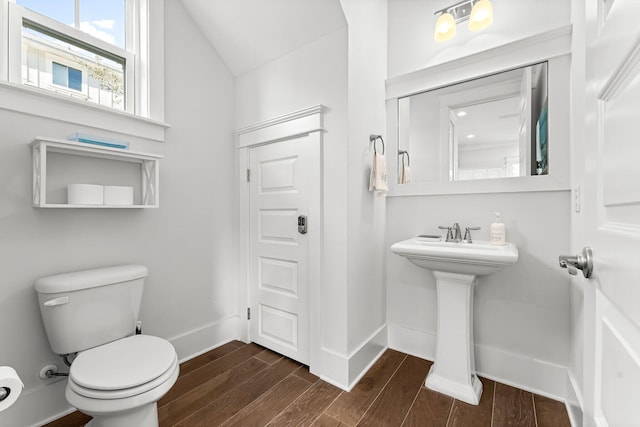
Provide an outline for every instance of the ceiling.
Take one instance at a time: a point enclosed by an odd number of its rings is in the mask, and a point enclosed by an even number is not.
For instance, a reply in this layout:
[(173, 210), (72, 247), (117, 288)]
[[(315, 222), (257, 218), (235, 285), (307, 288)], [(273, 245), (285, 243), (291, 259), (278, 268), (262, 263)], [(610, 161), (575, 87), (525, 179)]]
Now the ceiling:
[(233, 74), (237, 76), (256, 68), (321, 37), (346, 26), (346, 21), (339, 0), (181, 0), (186, 10), (229, 68)]
[[(498, 147), (509, 145), (518, 146), (520, 125), (519, 108), (520, 97), (516, 95), (508, 98), (489, 101), (459, 108), (453, 111), (457, 115), (456, 126), (458, 133), (460, 149)], [(461, 116), (462, 111), (465, 115)]]

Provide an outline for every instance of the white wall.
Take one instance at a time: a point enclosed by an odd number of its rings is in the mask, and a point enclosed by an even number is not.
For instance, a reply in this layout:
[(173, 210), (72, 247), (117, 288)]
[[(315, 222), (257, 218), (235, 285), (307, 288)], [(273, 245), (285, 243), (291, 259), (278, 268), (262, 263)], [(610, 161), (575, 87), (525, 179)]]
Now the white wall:
[(458, 156), (458, 170), (467, 169), (504, 169), (505, 163), (505, 157), (519, 158), (519, 148), (516, 140), (510, 145), (505, 144), (496, 148), (489, 145), (486, 149), (481, 146), (477, 147), (472, 146), (467, 149), (459, 149)]
[[(568, 191), (531, 193), (503, 193), (476, 195), (393, 197), (387, 200), (386, 245), (423, 233), (437, 233), (437, 226), (458, 222), (463, 226), (483, 226), (473, 237), (487, 240), (493, 211), (502, 212), (507, 228), (507, 239), (519, 246), (520, 256), (518, 263), (480, 281), (476, 289), (474, 309), (476, 353), (479, 371), (505, 382), (561, 398), (566, 396), (566, 371), (571, 355), (570, 282), (565, 272), (557, 267), (557, 256), (569, 249), (570, 195)], [(473, 34), (460, 25), (456, 36), (448, 42), (440, 43), (433, 42), (434, 11), (451, 4), (445, 1), (425, 2), (410, 0), (395, 0), (389, 3), (388, 75), (394, 77), (565, 25), (570, 22), (570, 2), (492, 0), (495, 15), (493, 26)], [(431, 358), (434, 353), (436, 322), (435, 281), (429, 273), (388, 252), (387, 257), (387, 314), (390, 347)], [(550, 143), (564, 143), (551, 136)]]
[[(384, 81), (386, 77), (387, 0), (340, 0), (347, 20), (349, 32), (348, 77), (348, 161), (346, 186), (348, 190), (347, 232), (348, 236), (348, 334), (347, 355), (350, 361), (348, 382), (352, 384), (364, 371), (369, 363), (386, 347), (386, 330), (381, 330), (385, 324), (386, 300), (384, 281), (384, 233), (386, 200), (384, 195), (368, 191), (373, 152), (369, 138), (369, 134), (378, 134), (386, 138)], [(386, 155), (387, 161), (396, 161), (395, 150), (387, 148)]]
[(420, 0), (394, 0), (389, 2), (388, 76), (394, 77), (432, 65), (458, 58), (528, 36), (557, 28), (570, 22), (570, 2), (554, 0), (491, 0), (494, 11), (494, 22), (490, 27), (478, 32), (472, 32), (468, 29), (467, 22), (458, 25), (456, 37), (446, 42), (438, 43), (434, 41), (434, 26), (437, 19), (435, 12), (454, 3), (449, 0), (424, 1)]
[[(64, 399), (64, 380), (52, 385), (38, 378), (39, 369), (46, 363), (57, 363), (63, 372), (61, 359), (49, 350), (32, 285), (38, 277), (75, 270), (124, 263), (140, 263), (149, 267), (141, 315), (144, 332), (171, 339), (182, 359), (233, 338), (234, 304), (237, 270), (237, 208), (234, 180), (233, 106), (234, 102), (234, 79), (185, 13), (179, 1), (168, 0), (166, 4), (165, 78), (166, 121), (172, 124), (164, 144), (4, 110), (0, 110), (0, 240), (0, 312), (4, 321), (0, 333), (0, 364), (14, 366), (25, 383), (25, 391), (16, 405), (0, 414), (0, 425), (24, 425), (37, 424), (69, 408)], [(132, 209), (76, 210), (38, 209), (31, 207), (31, 156), (28, 144), (37, 135), (63, 138), (76, 131), (130, 140), (132, 150), (162, 154), (160, 178), (160, 209)], [(193, 79), (195, 70), (206, 70), (207, 79)]]
[[(411, 171), (412, 182), (431, 181), (438, 181), (443, 174), (442, 169), (449, 170), (448, 166), (441, 168), (440, 160), (448, 157), (448, 149), (443, 154), (441, 150), (446, 147), (441, 141), (440, 122), (440, 101), (437, 96), (426, 94), (409, 97), (401, 100), (408, 105), (410, 119), (408, 124), (410, 143), (408, 149), (414, 167)], [(420, 165), (419, 169), (415, 165)]]

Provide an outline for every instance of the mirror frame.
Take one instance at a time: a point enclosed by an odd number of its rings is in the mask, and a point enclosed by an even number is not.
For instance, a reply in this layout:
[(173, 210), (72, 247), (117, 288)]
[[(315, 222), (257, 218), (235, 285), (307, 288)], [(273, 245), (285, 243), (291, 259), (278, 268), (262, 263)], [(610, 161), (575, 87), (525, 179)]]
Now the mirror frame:
[[(386, 95), (387, 127), (390, 131), (387, 136), (389, 150), (387, 160), (389, 180), (389, 196), (402, 196), (489, 193), (570, 190), (570, 75), (572, 26), (568, 25), (551, 31), (539, 34), (444, 63), (439, 64), (386, 80)], [(511, 177), (463, 181), (430, 181), (398, 184), (398, 99), (474, 79), (546, 61), (548, 65), (549, 153), (549, 175)]]

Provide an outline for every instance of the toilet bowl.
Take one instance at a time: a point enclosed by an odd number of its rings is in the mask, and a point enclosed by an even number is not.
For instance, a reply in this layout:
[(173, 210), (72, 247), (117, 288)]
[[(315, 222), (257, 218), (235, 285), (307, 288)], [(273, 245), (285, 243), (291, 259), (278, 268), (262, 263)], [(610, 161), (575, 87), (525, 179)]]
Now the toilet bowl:
[(93, 417), (91, 425), (97, 427), (158, 427), (157, 402), (176, 382), (179, 371), (177, 354), (172, 344), (162, 338), (136, 333), (144, 280), (148, 273), (147, 267), (138, 265), (123, 265), (61, 274), (38, 279), (35, 285), (44, 326), (51, 349), (56, 353), (65, 357), (75, 354), (70, 368), (65, 395), (68, 402), (82, 412)]
[(157, 409), (157, 402), (173, 385), (178, 377), (179, 367), (176, 352), (169, 342), (160, 338), (144, 335), (133, 335), (80, 353), (71, 366), (65, 395), (68, 402), (82, 412), (93, 417), (91, 425), (97, 427), (138, 426), (158, 426)]

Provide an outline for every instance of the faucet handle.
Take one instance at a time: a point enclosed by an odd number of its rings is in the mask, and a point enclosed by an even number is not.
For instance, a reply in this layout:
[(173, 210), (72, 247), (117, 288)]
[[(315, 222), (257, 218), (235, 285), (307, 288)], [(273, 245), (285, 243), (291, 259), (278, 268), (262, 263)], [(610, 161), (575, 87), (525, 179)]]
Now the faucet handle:
[(437, 228), (444, 230), (446, 229), (447, 230), (446, 241), (448, 242), (453, 240), (453, 238), (452, 227), (448, 226), (440, 226)]
[(479, 230), (482, 228), (478, 226), (474, 227), (466, 227), (464, 236), (463, 241), (467, 243), (472, 243), (471, 232), (473, 230)]

